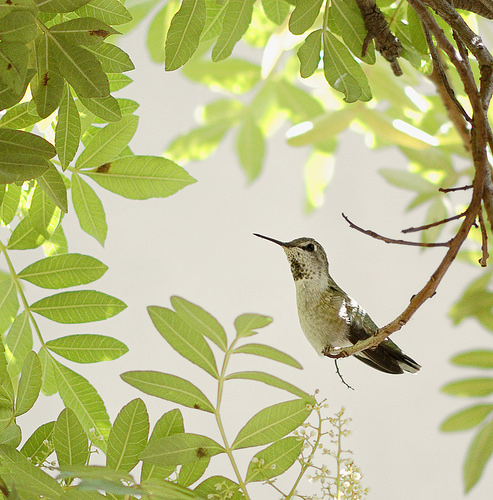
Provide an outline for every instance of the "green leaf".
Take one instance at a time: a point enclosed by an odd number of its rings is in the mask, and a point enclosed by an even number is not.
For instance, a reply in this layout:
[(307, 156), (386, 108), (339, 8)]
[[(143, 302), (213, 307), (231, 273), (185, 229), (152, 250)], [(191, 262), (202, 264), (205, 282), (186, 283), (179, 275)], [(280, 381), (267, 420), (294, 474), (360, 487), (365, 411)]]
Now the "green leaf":
[(149, 429), (149, 420), (146, 407), (143, 401), (137, 398), (132, 401), (122, 408), (115, 420), (109, 435), (108, 442), (106, 465), (114, 471), (130, 472), (139, 461), (139, 456), (146, 446)]
[(28, 281), (40, 287), (54, 289), (70, 287), (89, 283), (99, 279), (109, 268), (96, 258), (89, 256), (76, 253), (72, 254), (58, 255), (45, 258), (33, 263), (18, 273), (18, 277)]
[(7, 274), (2, 272), (0, 275), (0, 309), (3, 313), (0, 317), (0, 332), (4, 332), (12, 323), (17, 314), (19, 304), (17, 296), (17, 292), (14, 280)]
[(132, 16), (119, 0), (93, 0), (77, 10), (77, 14), (82, 17), (94, 17), (101, 20), (110, 25), (124, 24), (132, 20)]
[(42, 245), (45, 255), (50, 256), (63, 254), (68, 252), (68, 246), (66, 238), (61, 225), (59, 225), (55, 230), (51, 236), (49, 240), (45, 240)]
[(220, 61), (230, 56), (235, 45), (241, 38), (248, 28), (252, 18), (253, 6), (255, 0), (229, 0), (226, 9), (223, 20), (223, 24), (221, 33), (212, 51), (212, 61)]
[(5, 343), (7, 363), (7, 368), (9, 373), (12, 378), (16, 378), (19, 374), (25, 358), (33, 346), (32, 334), (28, 315), (26, 311), (24, 311), (16, 317), (11, 326), (5, 338)]
[(9, 486), (14, 486), (17, 496), (23, 499), (25, 498), (33, 499), (42, 496), (52, 499), (56, 499), (61, 497), (63, 490), (56, 480), (46, 473), (39, 467), (37, 467), (30, 462), (19, 452), (2, 444), (0, 447), (0, 455), (2, 459), (2, 463), (9, 473)]
[(16, 399), (16, 416), (20, 416), (30, 410), (38, 398), (42, 382), (42, 373), (41, 364), (36, 353), (30, 350), (25, 359), (22, 368)]
[[(149, 443), (174, 434), (184, 432), (183, 417), (179, 409), (174, 409), (162, 415), (155, 425), (150, 438), (149, 439)], [(141, 483), (152, 478), (155, 478), (161, 481), (175, 471), (175, 467), (169, 467), (159, 466), (143, 463), (141, 477)]]
[(463, 467), (463, 476), (465, 488), (465, 492), (468, 493), (478, 481), (483, 473), (483, 469), (493, 453), (493, 421), (489, 421), (474, 437), (469, 447)]
[[(100, 46), (87, 48), (88, 51), (94, 54), (101, 63), (103, 71), (107, 73), (118, 73), (133, 70), (134, 66), (127, 53), (115, 45), (108, 43), (102, 43)], [(120, 79), (124, 77), (124, 75), (117, 75)]]
[(297, 55), (300, 62), (300, 74), (302, 78), (308, 78), (317, 70), (320, 62), (322, 43), (322, 30), (318, 29), (310, 33), (298, 50)]
[(43, 298), (31, 305), (31, 311), (35, 312), (47, 318), (60, 323), (83, 323), (103, 320), (111, 317), (121, 312), (126, 306), (122, 301), (116, 298), (98, 291), (86, 290), (63, 292)]
[(173, 14), (176, 12), (176, 2), (167, 2), (154, 16), (149, 25), (146, 42), (147, 48), (152, 61), (156, 63), (164, 63), (165, 59), (165, 40)]
[(81, 129), (79, 113), (76, 106), (68, 85), (66, 85), (57, 115), (57, 123), (55, 133), (55, 144), (58, 156), (64, 170), (73, 159), (79, 146)]
[(37, 248), (42, 244), (45, 239), (30, 223), (29, 217), (26, 217), (18, 224), (12, 233), (8, 243), (7, 248), (20, 250)]
[(219, 377), (214, 356), (209, 346), (200, 333), (194, 330), (189, 324), (182, 320), (178, 314), (171, 310), (166, 308), (155, 306), (149, 306), (148, 311), (152, 321), (157, 330), (163, 337), (177, 352), (190, 361), (204, 370), (215, 378)]
[(0, 207), (0, 220), (6, 225), (10, 223), (13, 219), (16, 213), (19, 203), (22, 191), (20, 187), (14, 184), (9, 184), (5, 186), (5, 191), (3, 201)]
[(213, 440), (205, 436), (196, 434), (186, 433), (179, 433), (150, 443), (141, 455), (141, 459), (145, 462), (158, 465), (171, 466), (175, 466), (192, 462), (219, 454), (225, 451), (223, 447)]
[(105, 163), (103, 167), (87, 174), (105, 189), (130, 199), (147, 199), (155, 197), (167, 197), (196, 181), (181, 167), (167, 158), (155, 156), (130, 156)]
[(51, 12), (58, 13), (71, 12), (81, 7), (86, 4), (92, 0), (37, 0), (37, 5), (42, 12)]
[(74, 89), (79, 96), (84, 97), (106, 97), (110, 92), (108, 78), (102, 69), (101, 64), (93, 54), (84, 48), (69, 43), (55, 35), (50, 34), (48, 42), (50, 51), (53, 50), (57, 58), (57, 63), (60, 71), (63, 76)]
[(294, 430), (305, 421), (312, 411), (312, 406), (302, 399), (290, 401), (284, 402), (265, 408), (252, 417), (239, 432), (232, 445), (232, 449), (237, 449), (254, 446), (263, 445), (278, 440)]
[(442, 387), (442, 392), (452, 395), (462, 397), (482, 397), (493, 393), (493, 378), (481, 377), (465, 379), (449, 383)]
[(225, 352), (227, 348), (227, 340), (225, 331), (216, 318), (197, 305), (190, 302), (183, 298), (174, 295), (171, 299), (171, 303), (174, 308), (181, 319), (191, 326), (193, 330), (207, 337), (212, 341)]
[(443, 432), (454, 432), (468, 430), (480, 424), (493, 410), (493, 404), (482, 404), (476, 405), (464, 409), (450, 416), (441, 424), (440, 429)]
[(138, 117), (131, 115), (126, 115), (118, 123), (111, 123), (96, 133), (89, 141), (77, 160), (75, 166), (77, 169), (99, 167), (115, 159), (118, 155), (131, 140), (137, 129)]
[(53, 439), (59, 465), (61, 466), (80, 465), (85, 465), (89, 457), (89, 449), (87, 436), (79, 420), (73, 410), (69, 408), (65, 408), (59, 415), (54, 427), (53, 435)]
[(303, 440), (295, 436), (291, 436), (275, 442), (273, 444), (257, 453), (250, 462), (245, 482), (266, 481), (272, 478), (280, 475), (290, 468), (295, 463), (303, 448)]
[(0, 184), (17, 182), (21, 182), (41, 176), (48, 170), (49, 164), (46, 159), (30, 154), (20, 154), (0, 152)]
[(268, 18), (277, 25), (281, 25), (287, 16), (289, 12), (289, 4), (284, 0), (262, 0), (262, 6), (265, 13)]
[(31, 435), (24, 444), (20, 450), (23, 455), (31, 461), (34, 465), (38, 465), (44, 462), (47, 457), (53, 452), (53, 432), (55, 423), (54, 421), (50, 421), (39, 426)]
[(222, 4), (218, 4), (215, 0), (206, 0), (206, 20), (204, 28), (202, 32), (201, 38), (201, 42), (209, 41), (217, 37), (221, 33), (223, 20), (225, 11), (227, 6), (227, 2), (223, 2)]
[(210, 462), (209, 458), (202, 459), (189, 463), (185, 464), (181, 466), (177, 481), (181, 485), (186, 487), (196, 482), (205, 472)]
[(92, 188), (78, 175), (74, 174), (72, 177), (72, 200), (81, 228), (96, 239), (102, 245), (104, 245), (107, 232), (107, 225), (104, 210), (101, 201)]
[(289, 21), (289, 30), (296, 35), (301, 35), (311, 27), (320, 13), (320, 10), (323, 0), (296, 0), (295, 8), (291, 14)]
[(214, 413), (214, 407), (204, 394), (194, 385), (186, 380), (173, 375), (154, 371), (131, 371), (121, 374), (121, 378), (127, 383), (148, 394), (192, 408), (212, 413)]
[(81, 363), (93, 363), (117, 359), (128, 352), (127, 346), (117, 339), (112, 337), (94, 334), (78, 334), (74, 335), (70, 335), (47, 341), (45, 344), (49, 350), (71, 361)]
[[(27, 68), (26, 75), (23, 87), (19, 93), (14, 92), (5, 84), (0, 81), (0, 110), (12, 107), (20, 101), (25, 94), (28, 85), (32, 78), (37, 71), (32, 68)], [(0, 125), (4, 126), (5, 120), (3, 116), (0, 120)]]
[(94, 435), (93, 443), (104, 452), (106, 448), (106, 442), (111, 426), (103, 401), (95, 389), (85, 378), (59, 363), (54, 362), (53, 365), (55, 369), (58, 388), (61, 397), (66, 407), (70, 408), (74, 411), (87, 434)]
[(63, 22), (52, 26), (49, 31), (52, 35), (56, 35), (58, 40), (77, 45), (97, 45), (104, 41), (108, 36), (120, 33), (110, 26), (98, 19), (89, 17), (80, 17)]
[(237, 317), (234, 322), (237, 333), (238, 338), (246, 337), (257, 334), (259, 332), (253, 331), (259, 328), (262, 328), (268, 325), (272, 322), (272, 318), (265, 316), (257, 314), (253, 314), (247, 313), (248, 314), (243, 314)]
[(14, 11), (0, 19), (0, 39), (5, 42), (16, 42), (27, 43), (33, 40), (38, 34), (38, 30), (35, 22), (35, 18), (31, 12), (27, 11)]
[(33, 110), (29, 102), (23, 102), (16, 105), (7, 110), (0, 120), (0, 127), (13, 129), (16, 128), (26, 128), (41, 120), (37, 113), (33, 113)]
[(405, 189), (411, 190), (420, 193), (427, 193), (436, 191), (436, 186), (419, 174), (415, 172), (403, 171), (392, 169), (380, 169), (379, 172), (386, 181), (395, 186)]
[(10, 447), (17, 448), (20, 444), (22, 440), (21, 428), (16, 423), (12, 423), (3, 430), (0, 435), (0, 445), (6, 445)]
[(219, 62), (214, 62), (202, 60), (191, 60), (182, 70), (183, 75), (193, 81), (199, 82), (212, 88), (218, 87), (223, 90), (237, 94), (242, 94), (247, 92), (253, 88), (260, 80), (261, 76), (261, 71), (260, 66), (245, 60), (236, 58), (232, 58)]
[(236, 353), (247, 354), (251, 354), (271, 359), (288, 365), (302, 370), (302, 365), (295, 359), (289, 355), (270, 346), (261, 344), (251, 343), (241, 346), (237, 347), (231, 352)]
[(118, 100), (111, 96), (99, 98), (85, 98), (81, 97), (80, 100), (85, 107), (92, 113), (106, 122), (116, 122), (121, 120), (122, 116)]
[(374, 49), (374, 44), (370, 43), (364, 57), (362, 55), (362, 49), (366, 37), (367, 31), (361, 12), (355, 0), (332, 0), (330, 10), (335, 22), (340, 30), (345, 44), (354, 55), (369, 64), (374, 64), (376, 61)]
[(165, 69), (169, 71), (177, 69), (188, 61), (196, 50), (200, 40), (200, 36), (204, 27), (206, 15), (206, 11), (205, 0), (183, 0), (181, 6), (172, 19), (167, 35), (165, 49)]
[(29, 212), (30, 223), (35, 230), (45, 238), (49, 239), (51, 235), (59, 224), (61, 214), (60, 210), (46, 194), (46, 193), (39, 183), (35, 188), (28, 214)]
[(257, 178), (261, 171), (265, 155), (265, 139), (262, 131), (251, 115), (247, 115), (240, 126), (236, 140), (236, 147), (241, 166), (250, 182)]
[(39, 351), (38, 354), (42, 367), (43, 377), (42, 391), (44, 395), (49, 396), (56, 393), (58, 391), (57, 384), (57, 374), (55, 370), (55, 361), (52, 356), (48, 351), (44, 345)]
[(483, 369), (493, 369), (493, 351), (483, 349), (485, 350), (474, 350), (461, 353), (453, 357), (451, 360), (452, 363), (460, 366), (464, 366), (475, 367)]
[(324, 74), (326, 79), (331, 86), (338, 91), (344, 93), (344, 100), (349, 103), (359, 100), (364, 101), (369, 101), (372, 97), (367, 78), (360, 66), (354, 59), (344, 44), (343, 44), (333, 35), (326, 30), (323, 34), (323, 39), (324, 53), (323, 57), (324, 65)]
[(14, 42), (0, 42), (0, 81), (7, 85), (7, 87), (16, 93), (20, 93), (23, 88), (26, 76), (29, 53), (25, 44)]
[(65, 213), (68, 213), (67, 190), (64, 179), (55, 167), (51, 163), (48, 169), (42, 176), (37, 178), (38, 184), (51, 201)]
[(57, 64), (56, 53), (50, 45), (48, 36), (44, 35), (38, 37), (33, 45), (36, 69), (37, 71), (31, 82), (31, 89), (36, 106), (36, 110), (40, 117), (45, 118), (55, 111), (60, 104), (63, 94), (64, 82)]
[(255, 380), (287, 391), (313, 404), (313, 398), (309, 394), (295, 386), (277, 377), (263, 372), (251, 371), (246, 372), (239, 372), (230, 374), (226, 376), (226, 380), (240, 379), (247, 380)]

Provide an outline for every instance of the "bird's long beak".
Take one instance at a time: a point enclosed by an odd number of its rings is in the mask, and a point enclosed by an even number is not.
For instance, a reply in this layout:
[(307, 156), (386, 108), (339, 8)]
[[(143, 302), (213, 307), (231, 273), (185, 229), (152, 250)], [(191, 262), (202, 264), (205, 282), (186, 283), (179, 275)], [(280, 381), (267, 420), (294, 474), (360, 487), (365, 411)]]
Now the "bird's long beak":
[(263, 235), (255, 233), (252, 233), (256, 236), (267, 240), (275, 243), (283, 247), (286, 247), (286, 243), (280, 241)]

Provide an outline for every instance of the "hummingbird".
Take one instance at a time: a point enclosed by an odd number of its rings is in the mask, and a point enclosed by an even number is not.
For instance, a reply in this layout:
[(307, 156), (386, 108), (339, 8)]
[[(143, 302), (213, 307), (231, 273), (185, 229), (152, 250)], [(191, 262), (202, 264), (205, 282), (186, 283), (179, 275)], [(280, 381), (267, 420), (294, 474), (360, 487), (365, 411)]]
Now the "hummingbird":
[[(328, 348), (342, 348), (351, 346), (362, 340), (374, 335), (378, 328), (366, 311), (337, 285), (330, 275), (327, 256), (322, 246), (312, 238), (302, 237), (289, 242), (284, 242), (255, 233), (254, 235), (280, 245), (288, 258), (295, 283), (298, 313), (301, 327), (308, 340), (318, 353), (323, 355)], [(422, 367), (405, 353), (390, 339), (385, 339), (379, 346), (353, 354), (356, 358), (375, 369), (389, 374), (415, 373)]]

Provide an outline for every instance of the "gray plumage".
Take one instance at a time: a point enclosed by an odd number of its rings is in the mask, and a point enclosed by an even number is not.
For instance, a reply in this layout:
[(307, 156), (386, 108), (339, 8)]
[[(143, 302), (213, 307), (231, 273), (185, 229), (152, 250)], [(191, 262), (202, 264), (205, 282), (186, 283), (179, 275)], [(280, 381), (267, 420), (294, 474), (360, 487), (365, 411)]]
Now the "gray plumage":
[[(289, 242), (283, 242), (258, 234), (254, 235), (276, 243), (282, 247), (291, 265), (291, 270), (295, 283), (299, 320), (306, 337), (318, 353), (323, 354), (325, 347), (348, 347), (374, 334), (378, 328), (368, 314), (338, 286), (329, 274), (328, 261), (323, 247), (312, 238), (299, 238)], [(409, 357), (390, 339), (386, 339), (378, 347), (359, 352), (353, 356), (379, 371), (398, 375), (404, 371), (415, 373), (422, 367)]]

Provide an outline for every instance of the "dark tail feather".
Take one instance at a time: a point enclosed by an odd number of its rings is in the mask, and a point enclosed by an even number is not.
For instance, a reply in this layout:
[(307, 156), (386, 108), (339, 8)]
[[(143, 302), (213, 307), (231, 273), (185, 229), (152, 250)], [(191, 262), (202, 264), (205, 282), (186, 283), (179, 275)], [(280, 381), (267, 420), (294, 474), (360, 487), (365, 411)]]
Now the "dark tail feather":
[(401, 351), (394, 343), (389, 340), (386, 340), (375, 349), (368, 349), (355, 355), (356, 358), (375, 369), (386, 373), (395, 374), (402, 374), (404, 371), (412, 373), (418, 372), (421, 366), (408, 356)]

